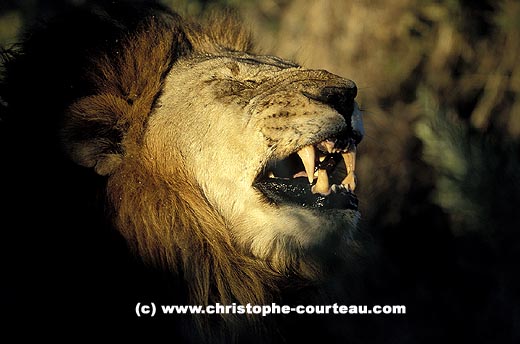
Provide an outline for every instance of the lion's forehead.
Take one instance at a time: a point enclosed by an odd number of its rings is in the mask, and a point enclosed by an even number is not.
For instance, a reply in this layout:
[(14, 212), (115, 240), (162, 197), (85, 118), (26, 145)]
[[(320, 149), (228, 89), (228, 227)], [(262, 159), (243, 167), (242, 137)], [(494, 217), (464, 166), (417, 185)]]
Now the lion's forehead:
[[(265, 140), (261, 144), (283, 143), (287, 151), (315, 140), (317, 136), (323, 139), (330, 133), (342, 130), (347, 126), (344, 117), (328, 104), (317, 99), (325, 88), (335, 88), (348, 89), (356, 86), (350, 81), (324, 70), (307, 69), (279, 58), (266, 55), (254, 55), (242, 53), (232, 53), (220, 55), (203, 55), (193, 56), (188, 60), (177, 63), (170, 71), (158, 104), (164, 105), (163, 115), (176, 118), (169, 124), (181, 128), (179, 138), (192, 130), (183, 130), (183, 126), (194, 126), (207, 137), (214, 137), (215, 141), (222, 145), (231, 139), (229, 135), (237, 135), (243, 138), (256, 132), (260, 132)], [(193, 145), (195, 136), (188, 136), (185, 141)]]
[(302, 68), (295, 64), (269, 56), (243, 55), (232, 56), (224, 55), (203, 55), (177, 62), (170, 74), (176, 74), (193, 75), (194, 71), (198, 72), (197, 78), (191, 78), (192, 81), (201, 84), (208, 82), (222, 80), (241, 82), (254, 82), (258, 84), (262, 83), (270, 79), (279, 74), (296, 72)]
[(283, 102), (291, 105), (291, 99), (295, 102), (299, 101), (302, 93), (317, 95), (326, 87), (350, 88), (354, 83), (324, 70), (313, 70), (304, 68), (294, 63), (270, 55), (255, 55), (240, 53), (231, 53), (223, 55), (199, 55), (178, 63), (170, 71), (169, 83), (177, 84), (177, 94), (194, 89), (200, 94), (205, 94), (206, 99), (210, 99), (227, 106), (238, 106), (243, 109), (254, 105), (258, 110)]

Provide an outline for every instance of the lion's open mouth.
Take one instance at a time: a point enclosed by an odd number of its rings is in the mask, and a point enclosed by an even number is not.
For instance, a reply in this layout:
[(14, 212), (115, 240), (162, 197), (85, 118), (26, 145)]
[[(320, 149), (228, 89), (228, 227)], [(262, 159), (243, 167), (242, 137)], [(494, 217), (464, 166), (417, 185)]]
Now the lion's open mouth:
[(253, 185), (258, 190), (271, 202), (275, 204), (291, 204), (309, 208), (332, 209), (358, 209), (358, 202), (354, 191), (356, 187), (355, 167), (356, 159), (356, 148), (362, 136), (353, 135), (354, 131), (334, 135), (322, 141), (303, 147), (296, 152), (281, 160), (270, 161), (258, 177)]
[(259, 176), (254, 185), (267, 199), (276, 204), (292, 204), (312, 208), (335, 209), (357, 209), (357, 199), (354, 193), (356, 180), (355, 175), (355, 145), (349, 144), (345, 149), (334, 148), (323, 151), (328, 147), (333, 147), (335, 138), (331, 138), (314, 145), (306, 146), (285, 159), (271, 162), (266, 168), (266, 172)]

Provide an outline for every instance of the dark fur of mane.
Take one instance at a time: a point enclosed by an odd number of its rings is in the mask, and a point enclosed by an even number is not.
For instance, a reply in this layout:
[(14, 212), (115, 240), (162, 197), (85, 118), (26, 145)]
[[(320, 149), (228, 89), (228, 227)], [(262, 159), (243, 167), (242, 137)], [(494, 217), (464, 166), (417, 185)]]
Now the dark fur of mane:
[[(109, 180), (107, 188), (109, 204), (114, 214), (116, 227), (125, 237), (140, 257), (167, 270), (182, 274), (189, 290), (189, 302), (193, 304), (233, 303), (231, 302), (262, 304), (268, 301), (268, 287), (272, 292), (276, 275), (260, 262), (237, 251), (231, 240), (225, 221), (210, 205), (197, 185), (179, 163), (177, 177), (172, 181), (163, 176), (160, 168), (148, 171), (141, 155), (143, 138), (147, 120), (162, 89), (163, 80), (178, 57), (194, 53), (213, 52), (230, 47), (238, 49), (243, 48), (242, 36), (223, 27), (222, 32), (230, 32), (230, 36), (238, 40), (236, 44), (228, 39), (224, 42), (216, 41), (219, 35), (218, 30), (207, 36), (199, 27), (184, 23), (181, 19), (171, 13), (163, 20), (153, 17), (140, 23), (135, 32), (124, 38), (116, 55), (95, 56), (89, 76), (94, 89), (93, 95), (82, 98), (68, 109), (65, 124), (64, 138), (74, 160), (87, 167), (93, 167), (101, 175), (114, 171)], [(96, 137), (84, 137), (89, 133)], [(99, 154), (104, 157), (99, 161)]]

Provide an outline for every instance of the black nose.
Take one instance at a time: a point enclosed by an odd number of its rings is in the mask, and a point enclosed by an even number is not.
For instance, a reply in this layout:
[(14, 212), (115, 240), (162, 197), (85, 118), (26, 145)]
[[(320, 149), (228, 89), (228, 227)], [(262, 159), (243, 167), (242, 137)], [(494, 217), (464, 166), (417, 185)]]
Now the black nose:
[(323, 87), (318, 95), (305, 92), (302, 93), (309, 98), (319, 101), (326, 104), (330, 106), (344, 116), (348, 123), (350, 123), (350, 120), (353, 109), (354, 99), (357, 94), (357, 89), (356, 85), (352, 81), (348, 85), (342, 86), (329, 86)]
[(357, 88), (354, 84), (349, 87), (344, 87), (330, 86), (324, 87), (321, 91), (320, 95), (319, 100), (331, 106), (337, 111), (344, 116), (349, 118), (353, 110), (353, 105), (354, 99), (357, 94)]
[(327, 86), (322, 88), (319, 95), (310, 94), (305, 92), (303, 94), (310, 98), (321, 102), (330, 106), (343, 116), (348, 126), (348, 129), (338, 135), (336, 145), (340, 147), (347, 147), (353, 144), (356, 145), (363, 139), (363, 133), (355, 129), (353, 121), (354, 101), (357, 94), (357, 87), (353, 82), (349, 81), (348, 85), (342, 86)]

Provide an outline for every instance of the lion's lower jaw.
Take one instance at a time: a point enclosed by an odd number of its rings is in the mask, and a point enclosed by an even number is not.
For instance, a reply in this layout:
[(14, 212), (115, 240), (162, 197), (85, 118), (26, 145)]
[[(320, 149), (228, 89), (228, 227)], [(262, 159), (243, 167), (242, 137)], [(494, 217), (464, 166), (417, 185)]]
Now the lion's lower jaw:
[[(323, 271), (328, 271), (327, 266), (348, 252), (348, 239), (355, 227), (359, 214), (352, 211), (338, 211), (330, 214), (313, 212), (302, 208), (288, 207), (268, 208), (246, 203), (235, 203), (236, 207), (217, 210), (200, 189), (189, 187), (189, 175), (179, 169), (174, 183), (166, 183), (148, 176), (160, 175), (160, 171), (145, 171), (140, 159), (133, 162), (129, 161), (109, 180), (108, 187), (113, 214), (117, 214), (115, 225), (143, 259), (168, 270), (178, 272), (183, 278), (189, 294), (189, 302), (196, 304), (220, 303), (261, 304), (280, 298), (279, 290), (298, 281), (315, 283), (323, 278)], [(148, 180), (148, 186), (141, 180)]]
[(281, 209), (277, 216), (266, 216), (253, 213), (249, 221), (248, 231), (235, 236), (239, 239), (238, 245), (245, 247), (257, 258), (266, 262), (277, 272), (284, 276), (297, 274), (301, 278), (313, 281), (318, 281), (327, 277), (328, 265), (332, 259), (347, 259), (349, 252), (348, 248), (354, 236), (360, 216), (359, 212), (349, 210), (343, 211), (330, 211), (326, 213), (312, 212), (302, 208)]

